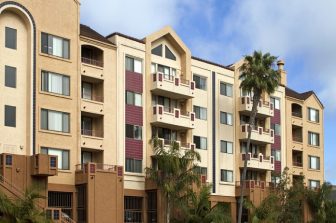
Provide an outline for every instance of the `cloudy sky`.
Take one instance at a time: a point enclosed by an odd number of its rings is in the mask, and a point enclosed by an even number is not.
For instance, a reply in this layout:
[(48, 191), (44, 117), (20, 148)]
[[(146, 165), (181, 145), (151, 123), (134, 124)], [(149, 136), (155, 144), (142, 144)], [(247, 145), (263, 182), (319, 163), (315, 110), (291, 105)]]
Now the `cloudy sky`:
[(115, 31), (130, 35), (138, 38), (142, 38), (166, 25), (172, 26), (191, 50), (192, 55), (223, 64), (230, 64), (240, 59), (243, 55), (250, 54), (254, 49), (269, 52), (285, 60), (285, 66), (288, 76), (288, 86), (299, 91), (314, 90), (321, 99), (325, 107), (325, 167), (326, 179), (336, 184), (336, 155), (334, 150), (336, 146), (336, 132), (333, 126), (336, 122), (336, 0), (330, 0), (319, 1), (313, 0), (285, 0), (279, 1), (257, 0), (142, 0), (81, 0), (81, 22), (92, 27), (102, 34), (107, 35)]

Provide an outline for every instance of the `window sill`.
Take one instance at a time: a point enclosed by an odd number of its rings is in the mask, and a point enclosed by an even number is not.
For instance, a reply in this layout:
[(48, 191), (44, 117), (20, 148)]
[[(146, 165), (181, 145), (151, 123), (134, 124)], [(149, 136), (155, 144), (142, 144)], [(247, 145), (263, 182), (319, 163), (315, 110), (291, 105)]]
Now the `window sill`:
[(308, 143), (308, 147), (315, 149), (320, 149), (320, 146), (310, 145)]
[(103, 140), (104, 138), (105, 137), (100, 137), (87, 135), (81, 134), (81, 138), (82, 137), (94, 139)]
[(59, 174), (60, 173), (71, 174), (72, 172), (73, 171), (69, 170), (58, 169)]
[(70, 133), (59, 132), (55, 131), (47, 130), (39, 129), (39, 132), (52, 134), (66, 136), (72, 136), (72, 134)]
[(314, 169), (308, 168), (308, 171), (321, 172), (321, 170), (319, 169)]
[(145, 174), (144, 173), (140, 173), (128, 172), (125, 171), (125, 175), (132, 176), (141, 177), (145, 177)]
[(40, 52), (39, 51), (39, 55), (44, 57), (48, 57), (49, 58), (58, 60), (70, 63), (71, 63), (73, 62), (69, 59), (67, 59), (60, 57), (48, 54), (47, 54)]
[(320, 125), (320, 122), (316, 122), (308, 120), (307, 121), (307, 122), (312, 124), (319, 125)]
[(234, 186), (234, 183), (232, 182), (228, 182), (220, 181), (219, 184), (221, 185)]
[(62, 95), (50, 92), (47, 92), (39, 90), (39, 93), (45, 95), (53, 96), (61, 98), (73, 100), (72, 99), (70, 96)]

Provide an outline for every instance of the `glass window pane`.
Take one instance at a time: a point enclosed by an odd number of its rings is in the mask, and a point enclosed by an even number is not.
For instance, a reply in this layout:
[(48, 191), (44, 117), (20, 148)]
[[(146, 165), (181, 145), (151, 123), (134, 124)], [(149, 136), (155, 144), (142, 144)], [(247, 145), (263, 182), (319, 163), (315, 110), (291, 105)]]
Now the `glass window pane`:
[(71, 58), (69, 56), (69, 40), (67, 40), (63, 39), (63, 58), (67, 59)]
[(135, 101), (134, 105), (138, 106), (142, 106), (142, 95), (140, 94), (135, 94), (137, 93), (134, 94), (135, 98), (134, 97)]
[(48, 149), (48, 154), (50, 155), (54, 155), (58, 157), (58, 169), (63, 169), (63, 161), (62, 150), (52, 149)]
[(151, 53), (158, 56), (162, 56), (162, 48), (163, 50), (162, 44), (152, 49)]
[(70, 78), (66, 76), (63, 76), (63, 85), (62, 83), (63, 87), (62, 85), (63, 91), (63, 95), (69, 96), (70, 94)]
[(125, 65), (127, 71), (132, 71), (133, 73), (134, 69), (133, 58), (127, 57), (126, 56)]
[(5, 105), (5, 113), (4, 117), (5, 121), (5, 126), (10, 127), (16, 127), (16, 107), (14, 106)]
[(85, 99), (92, 100), (92, 85), (91, 83), (83, 82), (82, 83), (82, 98)]
[(134, 59), (134, 72), (139, 73), (141, 74), (142, 72), (142, 61), (140, 60)]
[(63, 84), (62, 75), (57, 74), (53, 73), (49, 73), (48, 83), (48, 87), (49, 91), (54, 93), (61, 94), (63, 90), (62, 85)]
[(126, 104), (128, 104), (133, 105), (134, 103), (134, 93), (129, 91), (126, 91)]
[(166, 45), (165, 48), (165, 57), (172, 60), (176, 60), (176, 57), (172, 52)]
[(233, 152), (233, 143), (231, 142), (227, 142), (226, 149), (227, 149), (227, 153), (232, 154)]
[(134, 126), (132, 125), (126, 124), (126, 137), (129, 138), (134, 138)]
[(49, 130), (58, 131), (62, 131), (62, 126), (63, 120), (62, 114), (61, 112), (53, 111), (49, 110), (48, 113), (48, 128)]
[(17, 48), (17, 30), (12, 28), (6, 27), (5, 28), (5, 46), (6, 48), (15, 49)]
[(65, 150), (63, 150), (62, 159), (62, 165), (63, 169), (64, 169), (68, 170), (69, 168), (69, 151)]
[(47, 130), (48, 128), (48, 110), (42, 109), (41, 112), (41, 129), (43, 129)]
[(53, 50), (53, 54), (54, 56), (63, 57), (63, 42), (62, 38), (57, 37), (53, 36), (53, 44), (52, 46)]
[(156, 73), (156, 65), (157, 64), (153, 63), (151, 65), (151, 73)]
[(41, 52), (44, 53), (48, 54), (48, 35), (46, 33), (42, 33), (41, 36)]
[(142, 127), (140, 126), (134, 126), (134, 138), (137, 139), (141, 140), (142, 138)]
[(9, 66), (5, 66), (5, 86), (7, 87), (16, 88), (16, 68), (14, 67)]
[(63, 128), (62, 131), (68, 133), (69, 131), (69, 114), (65, 113), (63, 113), (63, 117), (62, 124)]

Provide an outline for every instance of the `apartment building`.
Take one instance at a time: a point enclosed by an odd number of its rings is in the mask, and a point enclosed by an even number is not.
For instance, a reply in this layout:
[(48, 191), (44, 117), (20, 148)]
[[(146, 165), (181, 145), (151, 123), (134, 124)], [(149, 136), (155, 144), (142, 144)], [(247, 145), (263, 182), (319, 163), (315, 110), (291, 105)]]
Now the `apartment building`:
[[(165, 205), (155, 186), (146, 180), (145, 168), (155, 164), (151, 139), (156, 136), (161, 140), (164, 146), (170, 146), (175, 140), (179, 143), (182, 150), (195, 149), (201, 156), (199, 168), (202, 183), (212, 183), (212, 194), (210, 199), (213, 205), (220, 202), (226, 203), (231, 207), (232, 222), (236, 222), (237, 199), (240, 193), (240, 178), (244, 159), (248, 159), (248, 176), (246, 196), (257, 205), (267, 195), (272, 184), (278, 180), (277, 175), (286, 166), (290, 167), (293, 178), (302, 172), (306, 175), (307, 185), (314, 187), (323, 182), (323, 106), (313, 92), (299, 94), (286, 87), (286, 74), (283, 61), (278, 61), (278, 69), (281, 74), (281, 84), (273, 95), (264, 95), (259, 104), (256, 127), (252, 132), (252, 144), (250, 148), (246, 148), (248, 118), (252, 107), (251, 96), (240, 90), (239, 70), (242, 60), (230, 66), (224, 66), (192, 56), (190, 50), (169, 26), (140, 39), (119, 33), (113, 33), (105, 37), (79, 22), (80, 4), (77, 0), (28, 1), (24, 0), (8, 1), (0, 0), (0, 36), (5, 37), (0, 39), (0, 93), (0, 130), (1, 190), (11, 196), (21, 196), (23, 189), (35, 184), (48, 199), (40, 202), (54, 221), (93, 222), (164, 222)], [(300, 127), (302, 143), (295, 141)], [(291, 115), (297, 112), (300, 105), (302, 118)], [(297, 166), (300, 155), (302, 166)], [(287, 140), (292, 133), (293, 140)], [(246, 149), (250, 153), (245, 157)]]

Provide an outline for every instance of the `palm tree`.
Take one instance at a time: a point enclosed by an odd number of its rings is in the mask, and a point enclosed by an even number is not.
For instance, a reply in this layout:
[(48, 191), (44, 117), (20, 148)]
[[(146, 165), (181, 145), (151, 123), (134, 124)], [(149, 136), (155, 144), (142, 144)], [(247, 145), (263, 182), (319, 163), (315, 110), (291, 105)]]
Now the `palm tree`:
[(40, 195), (37, 189), (30, 188), (25, 191), (23, 198), (12, 199), (8, 197), (4, 194), (0, 192), (0, 213), (3, 215), (0, 218), (0, 222), (15, 223), (40, 223), (51, 222), (46, 219), (45, 211), (40, 210), (36, 205), (37, 199), (45, 199), (45, 197)]
[[(252, 56), (248, 55), (243, 59), (245, 59), (244, 63), (240, 69), (241, 73), (239, 78), (242, 80), (240, 87), (243, 90), (252, 94), (253, 96), (253, 103), (249, 123), (248, 133), (247, 148), (245, 152), (245, 157), (247, 157), (251, 141), (251, 132), (254, 126), (259, 102), (263, 93), (272, 94), (278, 86), (280, 82), (280, 74), (272, 68), (274, 68), (277, 57), (270, 55), (270, 53), (263, 54), (262, 52), (258, 51), (254, 51)], [(247, 159), (245, 159), (244, 164), (243, 173), (241, 177), (241, 188), (242, 186), (239, 203), (238, 223), (242, 223), (241, 222), (243, 203), (243, 196), (245, 188), (245, 184), (247, 168)]]
[(166, 201), (166, 222), (169, 223), (171, 219), (172, 208), (174, 204), (178, 206), (180, 202), (186, 201), (186, 197), (192, 190), (192, 186), (195, 184), (199, 184), (200, 181), (199, 176), (194, 170), (196, 165), (193, 163), (196, 161), (200, 161), (200, 155), (196, 151), (192, 150), (181, 151), (179, 144), (174, 141), (170, 147), (165, 147), (162, 142), (156, 138), (153, 139), (154, 155), (157, 162), (157, 167), (153, 166), (145, 169), (149, 180), (153, 181), (161, 192), (163, 197), (165, 197)]
[(231, 217), (230, 208), (223, 204), (219, 203), (212, 208), (209, 200), (212, 186), (210, 185), (205, 185), (201, 187), (199, 193), (194, 191), (191, 197), (190, 195), (190, 199), (188, 203), (188, 211), (186, 214), (186, 218), (182, 222), (191, 223), (231, 223)]

